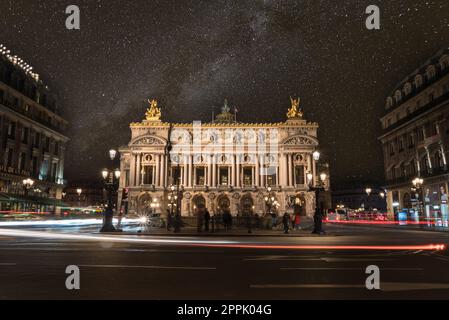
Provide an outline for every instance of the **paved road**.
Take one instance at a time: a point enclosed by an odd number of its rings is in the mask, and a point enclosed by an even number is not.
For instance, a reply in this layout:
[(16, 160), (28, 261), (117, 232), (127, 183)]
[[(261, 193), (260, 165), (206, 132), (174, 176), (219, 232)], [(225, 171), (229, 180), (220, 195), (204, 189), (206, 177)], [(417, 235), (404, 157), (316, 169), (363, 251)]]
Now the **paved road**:
[[(411, 248), (400, 250), (353, 250), (338, 248), (345, 245), (410, 245), (449, 244), (449, 237), (447, 233), (400, 230), (375, 227), (358, 227), (343, 225), (327, 226), (330, 235), (322, 237), (304, 235), (300, 237), (183, 237), (113, 236), (82, 234), (72, 239), (70, 234), (41, 233), (28, 229), (17, 232), (13, 229), (0, 229), (0, 299), (24, 298), (59, 299), (231, 299), (364, 299), (383, 298), (422, 299), (449, 298), (449, 251), (420, 250)], [(70, 291), (65, 288), (66, 265), (78, 265), (81, 273), (81, 290)], [(366, 290), (365, 285), (365, 268), (369, 265), (377, 265), (380, 269), (381, 290)], [(308, 245), (333, 246), (333, 248), (305, 249)]]

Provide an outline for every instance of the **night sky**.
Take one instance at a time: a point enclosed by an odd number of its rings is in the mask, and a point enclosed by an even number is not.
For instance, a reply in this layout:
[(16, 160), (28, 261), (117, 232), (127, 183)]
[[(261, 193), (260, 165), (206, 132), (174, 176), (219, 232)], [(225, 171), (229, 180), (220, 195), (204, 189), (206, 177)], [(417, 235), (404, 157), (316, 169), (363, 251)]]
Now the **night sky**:
[[(449, 1), (363, 1), (359, 0), (305, 1), (243, 1), (215, 1), (163, 0), (159, 1), (1, 0), (0, 5), (0, 42), (29, 63), (59, 98), (62, 114), (71, 124), (67, 134), (71, 139), (67, 150), (66, 176), (69, 180), (99, 177), (99, 171), (107, 162), (107, 149), (128, 143), (130, 135), (129, 122), (143, 120), (146, 99), (153, 96), (159, 100), (165, 121), (189, 122), (195, 120), (210, 121), (213, 107), (217, 112), (226, 97), (231, 106), (239, 106), (238, 120), (255, 122), (282, 121), (290, 104), (289, 96), (300, 96), (306, 119), (319, 122), (322, 151), (331, 164), (331, 183), (338, 187), (349, 182), (381, 183), (383, 179), (383, 161), (378, 140), (385, 99), (395, 85), (441, 48), (449, 44)], [(372, 3), (381, 8), (381, 30), (371, 31), (365, 28), (365, 8)], [(81, 8), (81, 30), (66, 30), (65, 25), (65, 8), (73, 3)]]

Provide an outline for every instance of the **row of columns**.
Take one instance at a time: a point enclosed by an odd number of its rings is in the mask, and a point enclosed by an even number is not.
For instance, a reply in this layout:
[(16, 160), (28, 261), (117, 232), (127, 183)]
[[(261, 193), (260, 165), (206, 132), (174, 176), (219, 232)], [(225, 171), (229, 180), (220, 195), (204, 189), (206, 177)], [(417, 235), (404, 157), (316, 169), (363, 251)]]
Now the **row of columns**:
[[(228, 185), (239, 187), (243, 187), (243, 171), (244, 167), (251, 167), (252, 185), (263, 187), (268, 187), (268, 175), (264, 173), (274, 174), (274, 179), (273, 184), (289, 187), (293, 187), (296, 185), (295, 176), (295, 164), (294, 153), (281, 153), (278, 165), (272, 167), (270, 172), (264, 172), (267, 168), (262, 160), (256, 157), (256, 164), (246, 166), (241, 164), (240, 157), (233, 154), (230, 165), (222, 164), (218, 164), (210, 157), (205, 165), (201, 165), (204, 169), (205, 184), (211, 186), (216, 186), (220, 184), (219, 177), (220, 169), (227, 168)], [(168, 169), (166, 156), (163, 154), (153, 154), (154, 160), (151, 165), (153, 180), (148, 183), (157, 187), (166, 186), (172, 182), (168, 180)], [(132, 186), (137, 186), (145, 183), (145, 166), (148, 166), (143, 162), (142, 153), (134, 153), (131, 155), (129, 184)], [(197, 177), (192, 155), (183, 155), (183, 165), (179, 166), (180, 170), (181, 184), (186, 187), (193, 187), (197, 181)], [(303, 163), (304, 170), (303, 177), (303, 184), (307, 185), (307, 173), (311, 172), (315, 180), (316, 175), (316, 163), (310, 154)]]

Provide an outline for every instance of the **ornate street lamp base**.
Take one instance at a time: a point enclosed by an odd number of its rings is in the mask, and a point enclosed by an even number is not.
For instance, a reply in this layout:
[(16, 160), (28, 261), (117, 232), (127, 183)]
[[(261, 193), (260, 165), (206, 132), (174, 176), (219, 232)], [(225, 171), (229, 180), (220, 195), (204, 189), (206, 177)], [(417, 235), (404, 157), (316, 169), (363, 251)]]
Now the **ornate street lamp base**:
[(103, 226), (100, 230), (100, 232), (117, 232), (117, 231), (113, 225), (103, 225)]

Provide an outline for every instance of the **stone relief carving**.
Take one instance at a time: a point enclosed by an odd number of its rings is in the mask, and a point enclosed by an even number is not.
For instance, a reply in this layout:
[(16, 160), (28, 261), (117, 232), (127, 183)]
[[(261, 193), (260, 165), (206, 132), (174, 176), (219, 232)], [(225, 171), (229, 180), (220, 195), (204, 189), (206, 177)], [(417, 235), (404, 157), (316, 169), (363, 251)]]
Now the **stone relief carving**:
[(157, 138), (149, 136), (146, 137), (138, 138), (133, 142), (133, 145), (159, 145), (163, 146), (164, 144), (165, 143), (161, 140)]
[(316, 142), (313, 140), (307, 137), (299, 136), (295, 136), (297, 137), (293, 137), (285, 141), (284, 145), (316, 145)]

